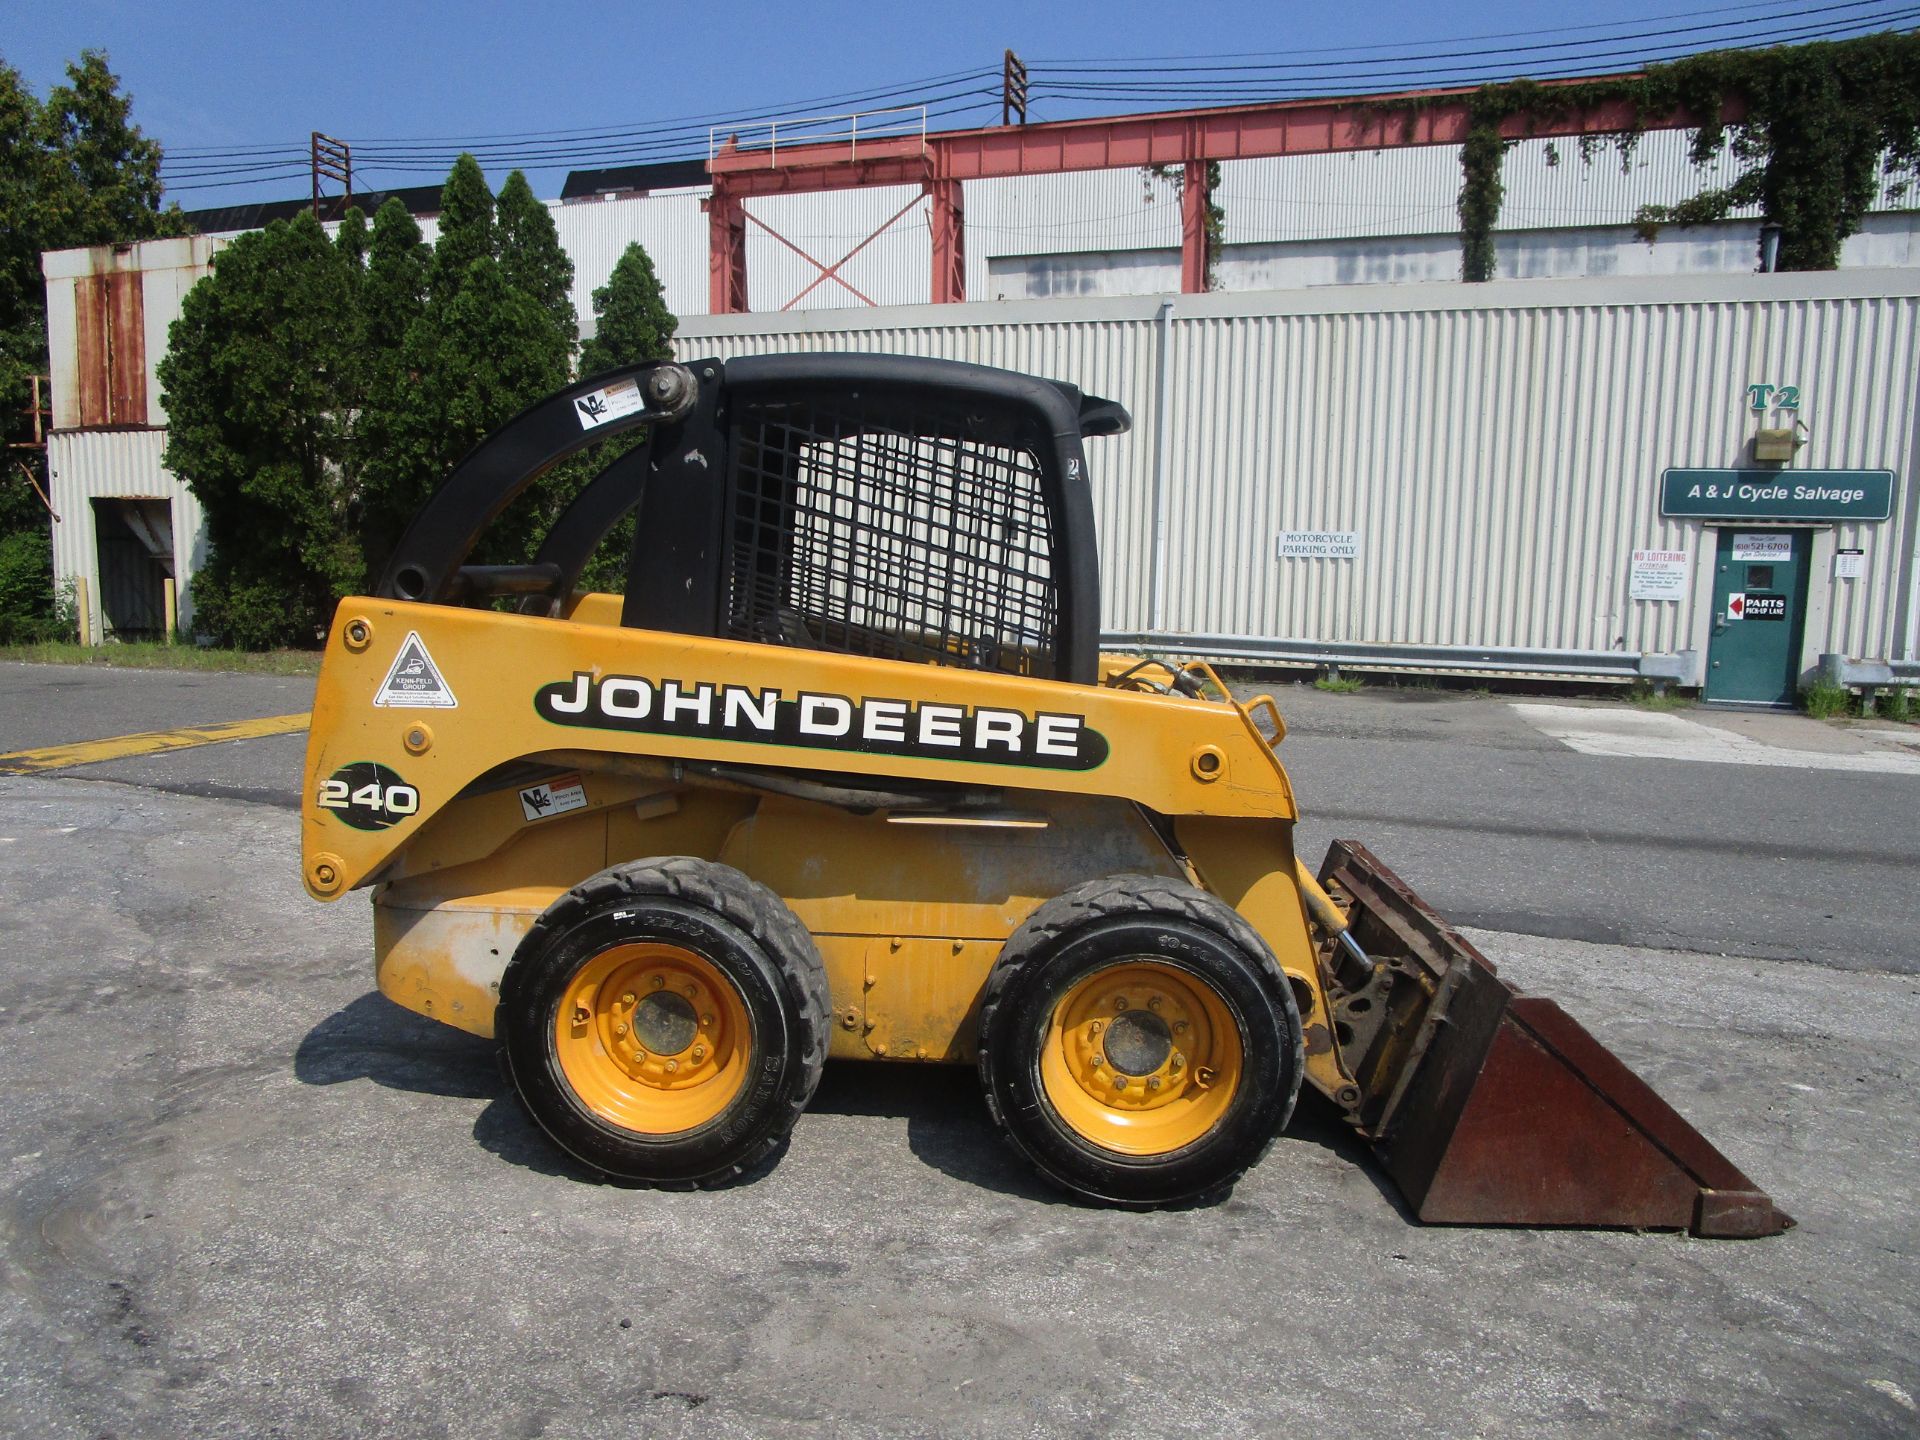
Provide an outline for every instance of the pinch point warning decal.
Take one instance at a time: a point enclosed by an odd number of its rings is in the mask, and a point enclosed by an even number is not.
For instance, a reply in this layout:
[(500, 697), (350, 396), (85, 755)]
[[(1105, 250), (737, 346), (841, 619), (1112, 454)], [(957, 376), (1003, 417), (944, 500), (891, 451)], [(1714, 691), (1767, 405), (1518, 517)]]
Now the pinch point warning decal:
[(547, 782), (519, 790), (519, 796), (525, 819), (530, 822), (584, 808), (588, 805), (581, 776), (576, 773), (557, 777)]
[(400, 708), (457, 708), (457, 699), (446, 684), (417, 632), (409, 632), (372, 703), (377, 707)]
[(644, 400), (637, 381), (628, 378), (574, 399), (574, 405), (577, 417), (583, 429), (593, 429), (644, 408)]

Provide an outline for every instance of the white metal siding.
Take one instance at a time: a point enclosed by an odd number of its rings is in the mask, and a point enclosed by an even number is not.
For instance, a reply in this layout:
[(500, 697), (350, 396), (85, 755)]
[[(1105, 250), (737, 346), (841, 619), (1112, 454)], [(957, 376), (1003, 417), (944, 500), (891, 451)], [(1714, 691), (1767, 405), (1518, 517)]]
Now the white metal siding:
[(178, 581), (179, 620), (184, 627), (192, 618), (192, 576), (208, 558), (202, 508), (193, 493), (161, 465), (167, 435), (164, 429), (61, 431), (49, 435), (50, 497), (60, 520), (52, 526), (56, 591), (75, 578), (86, 578), (90, 600), (89, 633), (101, 636), (98, 546), (91, 502), (94, 498), (132, 497), (165, 499), (171, 502), (175, 575)]
[(707, 228), (698, 193), (678, 192), (641, 198), (632, 197), (553, 205), (553, 214), (559, 238), (574, 264), (573, 298), (583, 338), (594, 333), (593, 291), (606, 285), (616, 263), (631, 243), (641, 243), (651, 260), (669, 308), (677, 315), (703, 313), (708, 309)]
[[(1664, 467), (1737, 465), (1755, 426), (1743, 389), (1755, 381), (1798, 384), (1811, 437), (1797, 468), (1891, 468), (1901, 480), (1893, 522), (1838, 527), (1833, 543), (1866, 549), (1867, 577), (1850, 583), (1815, 574), (1831, 603), (1812, 607), (1806, 653), (1893, 654), (1902, 557), (1915, 543), (1902, 520), (1920, 374), (1920, 276), (1876, 274), (1509, 283), (1176, 298), (1172, 309), (1164, 548), (1154, 553), (1155, 300), (1033, 302), (804, 318), (710, 317), (684, 325), (682, 355), (859, 349), (973, 360), (1063, 378), (1126, 403), (1137, 418), (1133, 436), (1089, 445), (1101, 546), (1105, 628), (1380, 643), (1672, 652), (1705, 643), (1696, 603), (1628, 600), (1629, 555), (1636, 548), (1686, 549), (1696, 569), (1711, 563), (1712, 530), (1658, 516), (1658, 479)], [(1281, 529), (1358, 530), (1358, 561), (1276, 559)], [(1147, 614), (1155, 567), (1162, 573), (1164, 614)]]

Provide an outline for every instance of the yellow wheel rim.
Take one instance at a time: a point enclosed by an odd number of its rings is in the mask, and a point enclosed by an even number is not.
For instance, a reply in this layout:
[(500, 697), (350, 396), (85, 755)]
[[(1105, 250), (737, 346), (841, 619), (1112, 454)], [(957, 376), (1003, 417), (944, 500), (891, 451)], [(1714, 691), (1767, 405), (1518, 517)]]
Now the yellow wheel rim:
[(1143, 959), (1123, 962), (1095, 971), (1072, 987), (1054, 1007), (1043, 1042), (1040, 1070), (1043, 1091), (1062, 1120), (1083, 1138), (1117, 1153), (1141, 1156), (1169, 1154), (1203, 1137), (1218, 1124), (1240, 1083), (1244, 1055), (1237, 1025), (1221, 997), (1197, 977), (1167, 964)]
[(740, 991), (715, 965), (693, 952), (673, 945), (638, 943), (617, 946), (592, 957), (572, 976), (555, 1016), (555, 1047), (563, 1073), (580, 1100), (597, 1116), (621, 1128), (641, 1134), (666, 1135), (690, 1130), (718, 1116), (745, 1087), (751, 1052), (751, 1023)]

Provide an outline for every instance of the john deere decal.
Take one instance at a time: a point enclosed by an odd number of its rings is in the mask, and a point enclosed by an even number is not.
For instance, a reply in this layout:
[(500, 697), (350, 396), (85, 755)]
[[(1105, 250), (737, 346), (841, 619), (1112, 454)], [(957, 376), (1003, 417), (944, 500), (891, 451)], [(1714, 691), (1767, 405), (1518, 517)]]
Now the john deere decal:
[(575, 671), (571, 679), (546, 684), (535, 695), (535, 711), (552, 723), (577, 727), (713, 739), (744, 740), (822, 750), (974, 761), (1062, 770), (1091, 770), (1106, 761), (1109, 743), (1078, 714), (966, 706), (913, 700), (741, 686), (719, 683)]

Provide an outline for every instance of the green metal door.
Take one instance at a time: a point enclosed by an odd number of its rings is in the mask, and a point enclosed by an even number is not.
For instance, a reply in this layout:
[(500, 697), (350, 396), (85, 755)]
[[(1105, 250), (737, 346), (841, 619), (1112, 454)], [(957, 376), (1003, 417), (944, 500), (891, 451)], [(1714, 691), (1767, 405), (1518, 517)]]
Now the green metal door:
[(1719, 531), (1706, 696), (1707, 700), (1766, 705), (1792, 705), (1796, 696), (1808, 581), (1810, 532), (1802, 530), (1740, 530), (1725, 527)]

